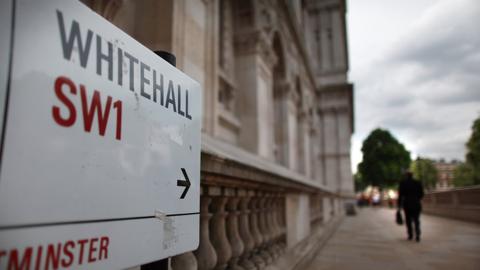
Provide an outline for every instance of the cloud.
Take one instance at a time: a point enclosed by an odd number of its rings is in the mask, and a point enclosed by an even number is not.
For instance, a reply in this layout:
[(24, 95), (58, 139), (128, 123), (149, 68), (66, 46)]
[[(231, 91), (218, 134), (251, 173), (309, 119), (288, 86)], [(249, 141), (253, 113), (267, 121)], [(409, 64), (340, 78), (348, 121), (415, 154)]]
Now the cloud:
[[(398, 32), (397, 39), (381, 46), (382, 50), (377, 51), (375, 57), (366, 61), (363, 54), (357, 50), (351, 50), (352, 68), (350, 76), (355, 85), (356, 131), (353, 142), (353, 169), (359, 161), (361, 142), (373, 128), (380, 126), (387, 128), (415, 154), (434, 158), (463, 159), (465, 151), (464, 145), (470, 133), (470, 126), (474, 119), (480, 116), (480, 37), (478, 25), (480, 25), (480, 3), (476, 0), (443, 0), (429, 3), (419, 16), (413, 16), (414, 12), (404, 18), (394, 17), (398, 20), (404, 20), (403, 27), (401, 22), (394, 22), (390, 30), (384, 25), (382, 29)], [(355, 34), (356, 39), (350, 40), (351, 46), (355, 46), (371, 35), (382, 35), (382, 33), (368, 31), (362, 34)], [(368, 10), (362, 9), (367, 14), (352, 16), (348, 23), (354, 24), (358, 21), (367, 20), (375, 20), (375, 14), (368, 14)], [(365, 1), (350, 1), (349, 13), (354, 13), (357, 5), (362, 5)], [(385, 5), (381, 12), (396, 12)], [(410, 8), (414, 10), (416, 1), (410, 1)], [(388, 20), (379, 23), (389, 24)], [(362, 61), (354, 61), (360, 57)]]

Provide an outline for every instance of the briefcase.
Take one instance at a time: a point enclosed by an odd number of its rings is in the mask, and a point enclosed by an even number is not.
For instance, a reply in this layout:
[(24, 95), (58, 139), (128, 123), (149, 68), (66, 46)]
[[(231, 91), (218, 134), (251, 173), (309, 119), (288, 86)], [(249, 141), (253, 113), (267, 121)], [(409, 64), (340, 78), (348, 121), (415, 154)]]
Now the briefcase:
[(396, 215), (396, 223), (399, 225), (403, 225), (403, 217), (401, 211), (402, 210), (397, 210)]

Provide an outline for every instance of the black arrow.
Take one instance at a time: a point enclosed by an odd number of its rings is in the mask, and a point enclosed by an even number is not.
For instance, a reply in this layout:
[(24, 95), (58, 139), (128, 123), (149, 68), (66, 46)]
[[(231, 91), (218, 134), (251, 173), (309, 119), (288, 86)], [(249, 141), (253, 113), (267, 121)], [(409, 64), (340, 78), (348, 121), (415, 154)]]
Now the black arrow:
[(186, 170), (183, 168), (181, 168), (181, 170), (184, 176), (185, 180), (177, 180), (177, 186), (181, 186), (186, 188), (184, 190), (180, 197), (180, 199), (184, 199), (191, 185), (191, 183), (187, 174)]

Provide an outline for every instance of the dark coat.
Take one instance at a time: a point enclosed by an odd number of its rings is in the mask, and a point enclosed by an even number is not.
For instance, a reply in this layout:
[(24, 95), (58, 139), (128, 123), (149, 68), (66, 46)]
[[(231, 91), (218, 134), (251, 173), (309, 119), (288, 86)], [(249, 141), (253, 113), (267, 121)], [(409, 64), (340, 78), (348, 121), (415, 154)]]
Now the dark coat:
[(422, 183), (412, 178), (408, 178), (402, 181), (401, 181), (399, 186), (398, 193), (398, 201), (399, 205), (405, 209), (410, 210), (421, 210), (421, 200), (424, 196), (424, 192)]

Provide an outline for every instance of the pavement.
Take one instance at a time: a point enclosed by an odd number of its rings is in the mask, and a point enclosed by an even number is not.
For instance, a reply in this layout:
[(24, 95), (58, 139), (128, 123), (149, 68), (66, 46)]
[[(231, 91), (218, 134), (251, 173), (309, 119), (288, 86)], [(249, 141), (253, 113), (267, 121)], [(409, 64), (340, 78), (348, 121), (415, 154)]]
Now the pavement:
[(305, 270), (331, 270), (335, 269), (344, 270), (407, 269), (424, 270), (441, 270), (445, 269), (452, 270), (480, 270), (480, 224), (465, 222), (421, 214), (422, 242), (408, 241), (405, 226), (395, 225), (395, 210), (383, 208), (361, 208), (356, 216), (346, 217), (337, 230), (321, 250), (319, 250), (312, 262)]

